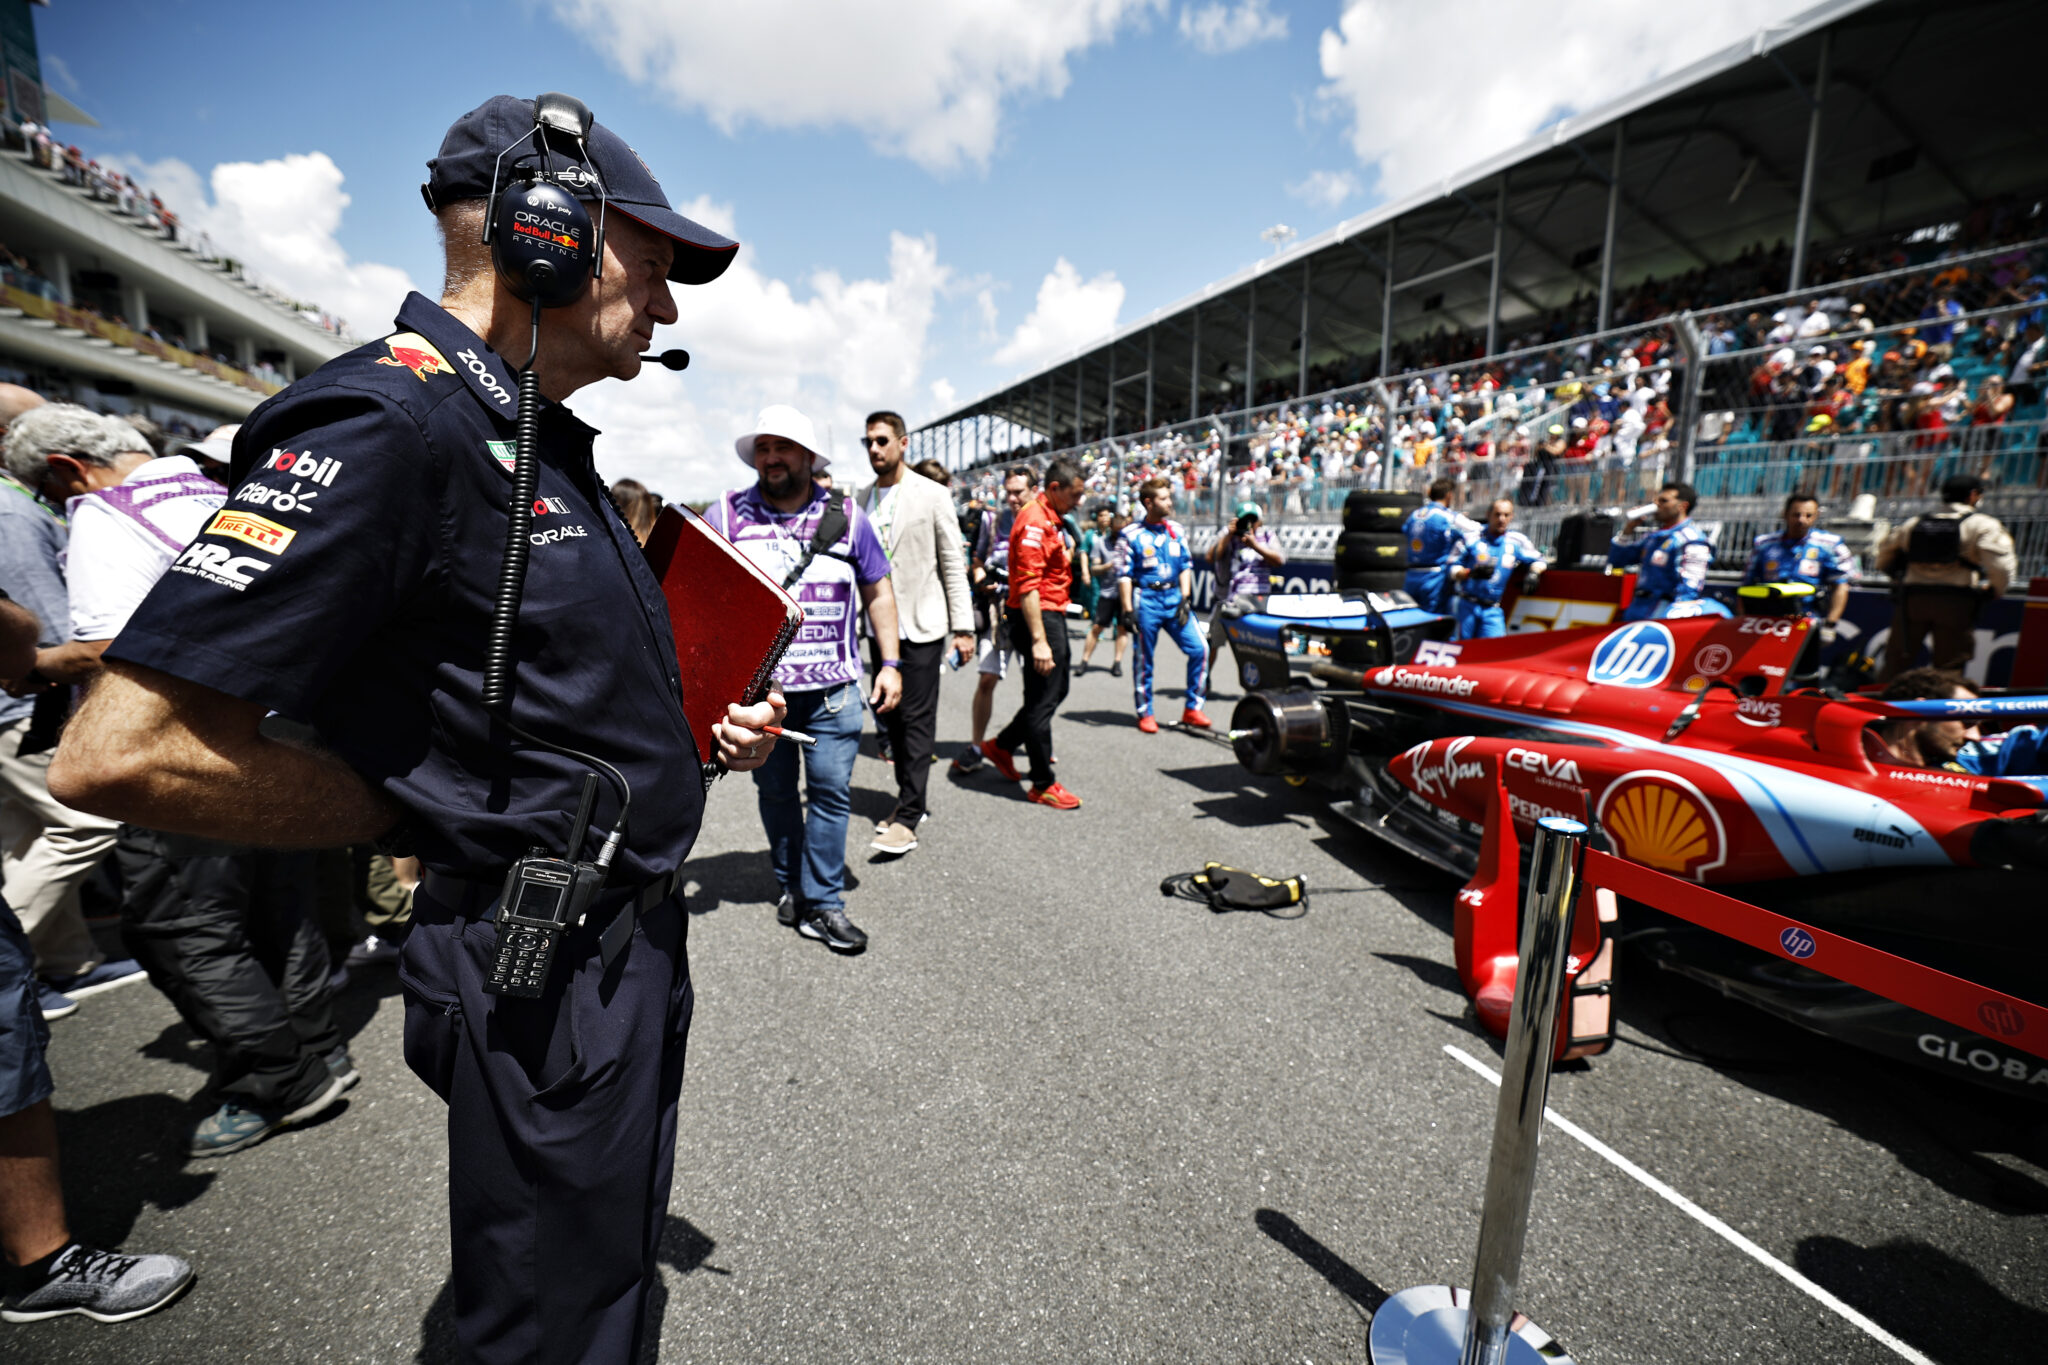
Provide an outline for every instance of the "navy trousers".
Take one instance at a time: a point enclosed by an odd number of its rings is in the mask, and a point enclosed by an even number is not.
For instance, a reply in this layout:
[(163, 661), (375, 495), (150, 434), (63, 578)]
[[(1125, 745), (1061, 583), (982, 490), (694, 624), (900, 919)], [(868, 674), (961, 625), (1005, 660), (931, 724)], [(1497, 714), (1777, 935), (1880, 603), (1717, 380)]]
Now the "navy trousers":
[(600, 963), (596, 938), (624, 894), (604, 896), (586, 926), (564, 936), (545, 994), (531, 1001), (488, 995), (481, 989), (496, 939), (496, 925), (434, 898), (432, 879), (419, 890), (399, 969), (406, 1000), (406, 1062), (448, 1105), (452, 1282), (455, 1328), (462, 1361), (485, 1365), (581, 1362), (625, 1365), (637, 1359), (673, 1174), (677, 1106), (693, 999), (686, 957), (687, 916), (680, 893), (649, 913), (608, 971)]

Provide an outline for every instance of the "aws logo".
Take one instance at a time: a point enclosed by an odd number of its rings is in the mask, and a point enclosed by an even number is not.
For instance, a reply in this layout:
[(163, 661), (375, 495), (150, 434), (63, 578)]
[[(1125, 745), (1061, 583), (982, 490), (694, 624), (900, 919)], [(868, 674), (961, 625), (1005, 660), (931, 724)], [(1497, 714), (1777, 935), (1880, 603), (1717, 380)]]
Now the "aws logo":
[(1696, 786), (1678, 775), (1658, 769), (1633, 773), (1609, 787), (1601, 799), (1597, 817), (1621, 856), (1645, 866), (1697, 881), (1726, 862), (1727, 838), (1720, 816)]

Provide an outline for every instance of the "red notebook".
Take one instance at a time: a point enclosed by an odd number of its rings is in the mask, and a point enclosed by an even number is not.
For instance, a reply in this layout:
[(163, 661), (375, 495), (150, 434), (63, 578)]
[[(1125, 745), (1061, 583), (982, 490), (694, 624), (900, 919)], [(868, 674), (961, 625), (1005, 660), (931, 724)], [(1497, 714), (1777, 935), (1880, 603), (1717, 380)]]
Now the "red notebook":
[(669, 505), (661, 511), (644, 549), (666, 597), (677, 652), (685, 712), (709, 781), (722, 768), (714, 767), (712, 726), (725, 718), (728, 703), (753, 704), (767, 692), (773, 671), (804, 621), (802, 608), (769, 574), (744, 556), (710, 524), (690, 509)]

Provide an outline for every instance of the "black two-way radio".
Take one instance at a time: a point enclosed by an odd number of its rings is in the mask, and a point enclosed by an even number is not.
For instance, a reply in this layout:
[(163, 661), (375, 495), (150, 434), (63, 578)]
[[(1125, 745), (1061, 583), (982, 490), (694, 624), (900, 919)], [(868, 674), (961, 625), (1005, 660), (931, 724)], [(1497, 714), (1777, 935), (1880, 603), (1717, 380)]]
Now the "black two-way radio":
[[(610, 763), (530, 735), (511, 721), (513, 634), (523, 593), (538, 478), (537, 445), (540, 397), (536, 367), (542, 310), (575, 304), (601, 273), (607, 192), (588, 155), (587, 142), (594, 120), (588, 107), (568, 95), (547, 92), (535, 100), (535, 127), (499, 152), (482, 241), (490, 245), (498, 277), (515, 297), (531, 304), (531, 345), (518, 374), (516, 449), (506, 542), (486, 651), (482, 702), (514, 736), (535, 747), (569, 757), (607, 774), (620, 792), (620, 811), (595, 861), (580, 859), (596, 798), (597, 772), (588, 772), (563, 858), (536, 847), (509, 868), (497, 912), (498, 940), (484, 989), (496, 995), (530, 998), (542, 995), (561, 937), (583, 920), (599, 891), (625, 832), (632, 792), (622, 773)], [(530, 141), (536, 154), (534, 164), (515, 164), (510, 178), (499, 188), (505, 158)], [(575, 190), (595, 189), (600, 213), (595, 226)], [(572, 148), (577, 155), (564, 170), (551, 169), (550, 151), (568, 158)]]

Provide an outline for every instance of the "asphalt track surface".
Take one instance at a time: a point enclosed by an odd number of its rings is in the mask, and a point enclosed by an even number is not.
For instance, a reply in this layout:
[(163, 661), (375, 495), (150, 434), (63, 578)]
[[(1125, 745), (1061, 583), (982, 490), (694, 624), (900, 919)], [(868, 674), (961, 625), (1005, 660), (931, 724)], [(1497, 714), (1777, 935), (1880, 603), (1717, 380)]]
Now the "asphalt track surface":
[[(1496, 1091), (1445, 1047), (1498, 1068), (1498, 1047), (1469, 1023), (1451, 964), (1452, 881), (1349, 830), (1308, 791), (1244, 774), (1221, 746), (1181, 733), (1139, 734), (1127, 685), (1098, 669), (1077, 682), (1055, 732), (1062, 779), (1087, 802), (1072, 814), (1032, 806), (991, 774), (933, 781), (935, 814), (907, 859), (871, 863), (869, 825), (888, 811), (889, 771), (870, 755), (856, 767), (850, 912), (874, 939), (865, 956), (841, 957), (780, 927), (749, 781), (727, 777), (714, 791), (690, 881), (697, 1008), (656, 1316), (662, 1361), (1364, 1362), (1369, 1317), (1387, 1295), (1414, 1284), (1469, 1281)], [(1811, 1037), (1668, 976), (1631, 953), (1623, 962), (1621, 1044), (1555, 1079), (1551, 1107), (1929, 1359), (1942, 1362), (2041, 1361), (2048, 1338), (2048, 1173), (2038, 1112)], [(52, 1031), (67, 1190), (77, 1232), (104, 1243), (189, 1256), (198, 1286), (166, 1313), (117, 1327), (74, 1318), (0, 1330), (0, 1360), (37, 1362), (452, 1361), (446, 1292), (445, 1144), (441, 1106), (402, 1065), (396, 979), (380, 967), (350, 984), (340, 1004), (364, 1082), (330, 1118), (225, 1159), (183, 1157), (205, 1060), (166, 1002), (144, 983), (95, 996)], [(1584, 1363), (1907, 1360), (1553, 1126), (1543, 1144), (1519, 1305)], [(1160, 877), (1210, 860), (1309, 878), (1309, 913), (1289, 922), (1161, 898)], [(947, 678), (939, 734), (948, 756), (967, 733), (969, 674)], [(1019, 696), (1014, 677), (998, 693), (998, 725)]]

